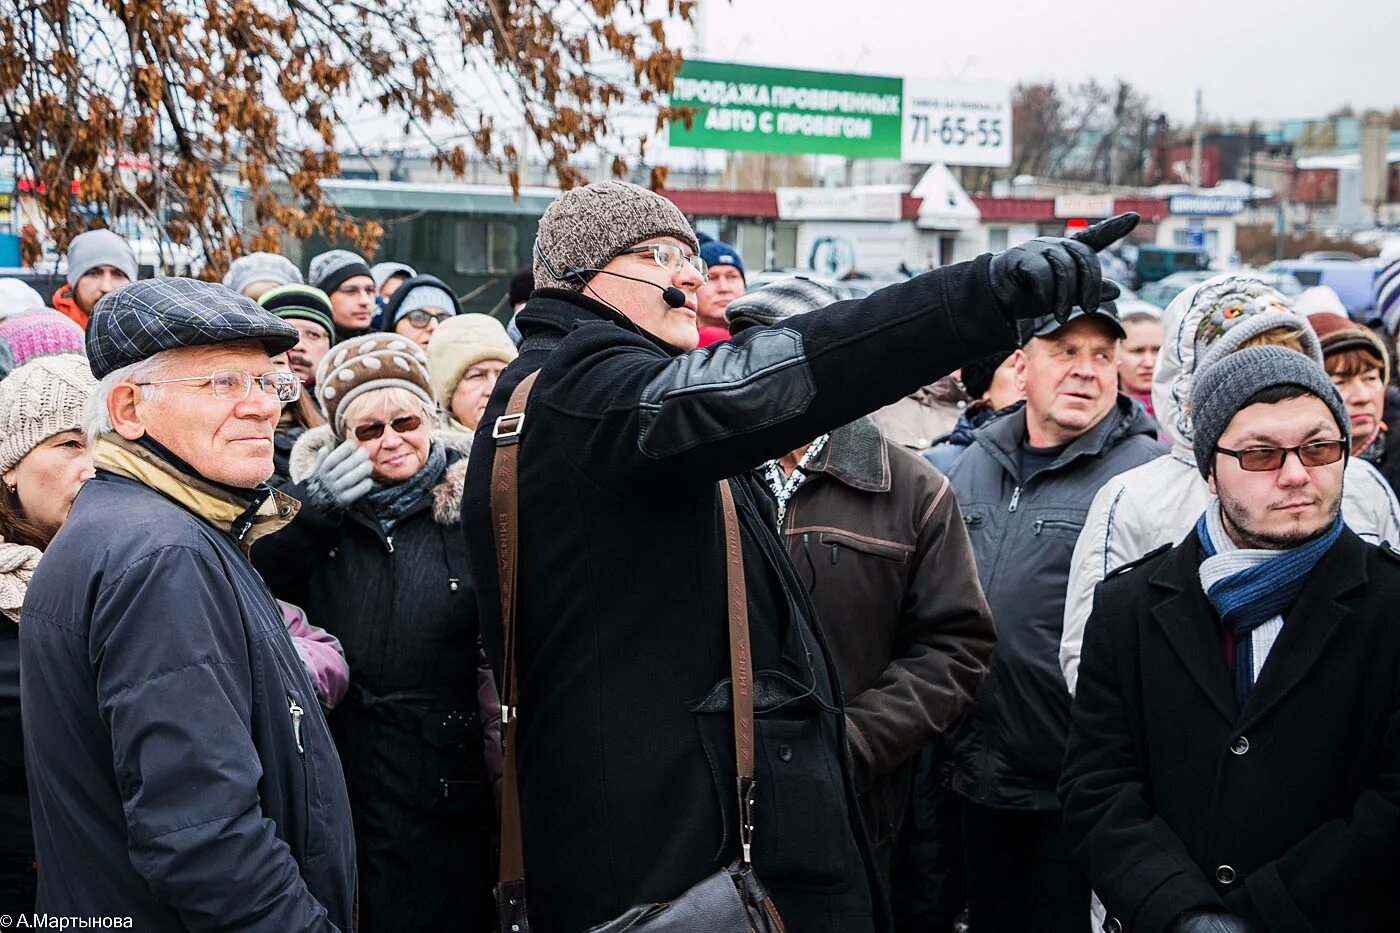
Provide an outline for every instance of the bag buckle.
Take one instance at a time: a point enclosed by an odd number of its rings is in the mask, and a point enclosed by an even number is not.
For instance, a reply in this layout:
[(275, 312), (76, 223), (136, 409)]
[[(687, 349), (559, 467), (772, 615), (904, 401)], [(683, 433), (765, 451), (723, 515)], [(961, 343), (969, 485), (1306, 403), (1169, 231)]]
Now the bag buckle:
[(514, 414), (508, 414), (498, 417), (493, 427), (492, 437), (499, 444), (512, 444), (517, 443), (522, 430), (525, 418), (525, 412)]
[(755, 804), (754, 798), (756, 783), (753, 778), (740, 776), (737, 780), (739, 811), (739, 835), (742, 852), (742, 859), (745, 866), (752, 866), (751, 852), (754, 827), (753, 812)]

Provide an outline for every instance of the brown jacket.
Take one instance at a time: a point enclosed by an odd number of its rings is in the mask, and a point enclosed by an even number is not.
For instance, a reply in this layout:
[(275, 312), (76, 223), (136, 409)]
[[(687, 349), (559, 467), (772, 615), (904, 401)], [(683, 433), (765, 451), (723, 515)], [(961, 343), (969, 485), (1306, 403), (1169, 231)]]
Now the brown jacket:
[(882, 867), (886, 867), (907, 797), (914, 753), (956, 722), (978, 688), (993, 651), (995, 634), (957, 502), (946, 478), (920, 457), (887, 440), (872, 420), (864, 418), (836, 430), (808, 472), (813, 475), (790, 499), (782, 529), (792, 562), (808, 587), (845, 694), (848, 731), (863, 811)]

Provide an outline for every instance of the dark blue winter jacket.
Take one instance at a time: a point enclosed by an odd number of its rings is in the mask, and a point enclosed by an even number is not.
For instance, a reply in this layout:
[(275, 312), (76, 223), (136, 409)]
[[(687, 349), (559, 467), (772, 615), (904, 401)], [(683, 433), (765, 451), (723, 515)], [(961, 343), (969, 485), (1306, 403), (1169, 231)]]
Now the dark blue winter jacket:
[(314, 688), (290, 638), (278, 606), (240, 548), (287, 522), (296, 504), (284, 496), (238, 492), (208, 483), (168, 454), (109, 435), (96, 443), (97, 476), (86, 484), (29, 586), (20, 634), (22, 711), (39, 877), (37, 910), (50, 915), (130, 917), (136, 930), (214, 929), (273, 932), (349, 930), (352, 924), (355, 854), (345, 782)]

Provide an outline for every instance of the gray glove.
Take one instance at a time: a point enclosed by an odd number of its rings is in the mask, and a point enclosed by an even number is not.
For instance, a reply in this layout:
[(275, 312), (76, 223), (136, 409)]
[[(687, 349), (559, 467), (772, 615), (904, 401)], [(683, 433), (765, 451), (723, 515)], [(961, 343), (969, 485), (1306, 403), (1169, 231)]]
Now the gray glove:
[(367, 453), (348, 439), (332, 450), (322, 450), (317, 458), (316, 466), (305, 484), (305, 498), (310, 506), (323, 511), (338, 512), (346, 509), (371, 490), (373, 483), (371, 477), (372, 467)]
[(1252, 926), (1242, 919), (1232, 914), (1207, 910), (1196, 910), (1179, 915), (1171, 928), (1171, 933), (1254, 933)]
[(1039, 237), (992, 256), (989, 269), (992, 289), (1002, 312), (1012, 322), (1052, 314), (1063, 323), (1076, 305), (1091, 313), (1104, 301), (1116, 299), (1120, 293), (1117, 285), (1103, 279), (1097, 253), (1131, 232), (1139, 222), (1139, 215), (1129, 212), (1107, 219), (1069, 238)]

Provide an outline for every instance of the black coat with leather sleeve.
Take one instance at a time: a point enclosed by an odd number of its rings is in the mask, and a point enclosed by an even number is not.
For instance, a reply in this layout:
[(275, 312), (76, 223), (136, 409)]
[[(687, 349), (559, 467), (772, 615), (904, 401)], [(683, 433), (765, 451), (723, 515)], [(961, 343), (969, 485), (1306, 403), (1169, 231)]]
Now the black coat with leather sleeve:
[(1272, 933), (1392, 931), (1400, 915), (1400, 679), (1400, 629), (1394, 614), (1400, 594), (1400, 557), (1345, 532), (1309, 576), (1242, 710), (1237, 711), (1214, 611), (1199, 586), (1200, 542), (1194, 532), (1181, 544), (1110, 577), (1099, 586), (1086, 635), (1062, 784), (1065, 821), (1079, 859), (1112, 918), (1123, 930), (1162, 933), (1185, 909), (1225, 909)]
[[(1011, 343), (1015, 334), (995, 307), (984, 259), (944, 270), (689, 353), (666, 346), (592, 298), (560, 290), (538, 289), (517, 318), (526, 341), (494, 392), (482, 424), (491, 426), (520, 380), (538, 369), (521, 439), (519, 477), (519, 757), (525, 862), (532, 925), (540, 933), (579, 930), (616, 916), (632, 904), (672, 899), (738, 854), (733, 734), (729, 701), (724, 538), (718, 481), (733, 476), (747, 582), (755, 689), (757, 807), (754, 861), (790, 929), (811, 933), (862, 933), (881, 928), (878, 891), (847, 765), (841, 695), (809, 601), (776, 533), (767, 494), (746, 473), (759, 464), (923, 386), (965, 361)], [(479, 588), (483, 636), (499, 664), (502, 628), (488, 490), (495, 449), (490, 430), (481, 430), (471, 453), (463, 511), (472, 576)]]

